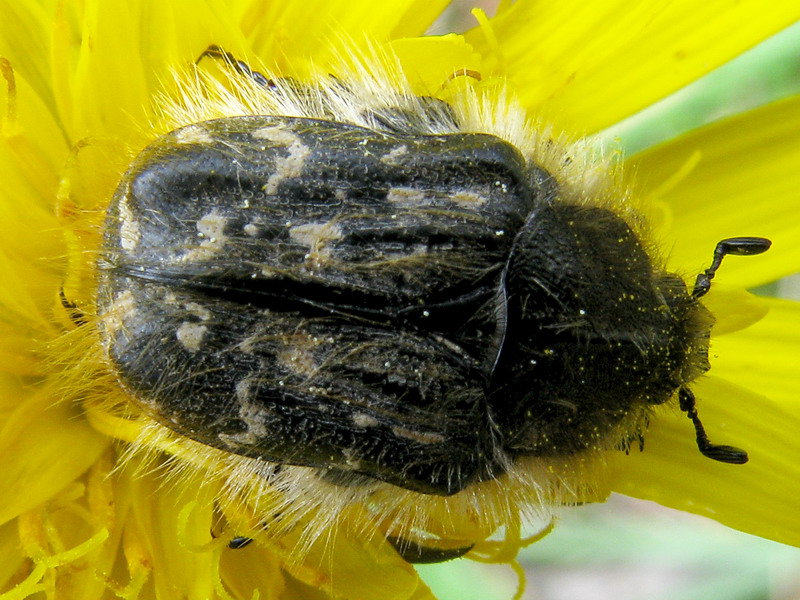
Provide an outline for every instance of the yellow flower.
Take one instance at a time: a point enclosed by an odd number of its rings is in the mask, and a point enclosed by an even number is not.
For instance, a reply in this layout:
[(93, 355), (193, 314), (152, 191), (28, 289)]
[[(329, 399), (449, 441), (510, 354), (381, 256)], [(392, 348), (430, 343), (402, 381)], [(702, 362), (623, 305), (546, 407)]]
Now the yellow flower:
[[(0, 588), (7, 598), (39, 597), (102, 598), (431, 598), (430, 592), (384, 538), (365, 530), (375, 519), (367, 502), (346, 512), (323, 540), (305, 540), (298, 528), (270, 533), (263, 506), (281, 506), (255, 471), (233, 473), (220, 454), (146, 425), (106, 364), (92, 319), (96, 259), (105, 208), (130, 160), (165, 124), (154, 103), (177, 92), (169, 83), (175, 70), (187, 71), (211, 44), (298, 80), (337, 62), (330, 40), (340, 34), (390, 45), (416, 90), (450, 94), (448, 87), (490, 89), (502, 79), (535, 119), (576, 136), (593, 135), (649, 105), (797, 20), (800, 10), (786, 3), (716, 2), (702, 6), (686, 0), (656, 6), (647, 2), (504, 2), (497, 16), (461, 36), (419, 38), (447, 3), (442, 1), (348, 2), (171, 1), (167, 2), (0, 2), (1, 141), (0, 150), (0, 424)], [(800, 98), (793, 97), (711, 126), (628, 159), (624, 173), (650, 219), (653, 237), (668, 255), (669, 269), (690, 277), (707, 267), (716, 241), (736, 235), (760, 235), (774, 240), (774, 250), (756, 259), (727, 258), (706, 303), (718, 319), (711, 352), (712, 370), (693, 387), (712, 438), (746, 448), (752, 460), (744, 467), (715, 463), (699, 455), (686, 414), (662, 409), (649, 425), (644, 452), (608, 452), (609, 472), (586, 499), (601, 498), (613, 490), (715, 518), (732, 527), (791, 544), (800, 542), (794, 499), (799, 493), (795, 363), (800, 352), (800, 308), (794, 302), (756, 299), (741, 291), (795, 273), (800, 262), (800, 221), (794, 195), (800, 147)], [(505, 522), (508, 545), (480, 543), (490, 532), (491, 519), (463, 522), (443, 505), (439, 523), (426, 523), (431, 532), (476, 543), (476, 554), (502, 560), (518, 543), (519, 523)], [(252, 535), (257, 542), (235, 551), (227, 543), (236, 535)], [(150, 452), (130, 451), (144, 442)], [(230, 489), (231, 476), (244, 489)]]

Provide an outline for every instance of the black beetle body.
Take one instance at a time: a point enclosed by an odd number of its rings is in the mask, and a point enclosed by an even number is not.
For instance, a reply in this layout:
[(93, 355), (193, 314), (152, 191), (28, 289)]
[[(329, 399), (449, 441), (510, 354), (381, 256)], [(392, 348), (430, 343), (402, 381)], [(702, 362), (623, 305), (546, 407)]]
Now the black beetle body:
[(555, 179), (506, 141), (488, 134), (427, 135), (375, 130), (340, 122), (284, 116), (241, 116), (188, 125), (159, 138), (136, 158), (114, 197), (107, 223), (100, 295), (108, 351), (124, 385), (149, 415), (182, 435), (228, 452), (289, 464), (356, 473), (426, 494), (451, 495), (473, 482), (499, 476), (516, 456), (560, 455), (602, 447), (625, 419), (663, 402), (706, 367), (707, 314), (677, 277), (656, 270), (631, 227), (610, 209), (563, 202)]

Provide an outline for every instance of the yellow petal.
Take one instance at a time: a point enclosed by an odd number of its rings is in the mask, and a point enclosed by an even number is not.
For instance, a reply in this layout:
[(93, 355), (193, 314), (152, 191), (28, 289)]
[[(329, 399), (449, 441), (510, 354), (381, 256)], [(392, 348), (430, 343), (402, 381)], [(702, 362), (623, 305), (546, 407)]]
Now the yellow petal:
[(348, 35), (358, 42), (365, 36), (380, 42), (392, 37), (400, 37), (422, 34), (448, 4), (448, 0), (394, 0), (390, 2), (375, 2), (371, 0), (312, 0), (307, 2), (253, 2), (241, 16), (240, 23), (254, 52), (265, 60), (272, 58), (281, 71), (291, 72), (298, 67), (293, 62), (313, 56), (315, 64), (325, 64), (332, 50), (331, 38), (335, 35)]
[(49, 499), (90, 467), (108, 445), (109, 440), (95, 431), (71, 409), (63, 405), (53, 405), (50, 394), (41, 394), (36, 398), (26, 398), (23, 389), (8, 389), (5, 385), (2, 390), (3, 397), (15, 398), (18, 402), (24, 400), (13, 413), (4, 417), (0, 438), (0, 497), (4, 498), (0, 510), (0, 524), (5, 522)]
[(28, 376), (39, 373), (39, 362), (31, 353), (34, 345), (29, 334), (20, 333), (19, 325), (13, 326), (7, 323), (0, 323), (0, 338), (3, 342), (3, 346), (0, 350), (0, 370), (20, 376)]
[(203, 549), (204, 545), (212, 541), (211, 533), (213, 508), (213, 492), (210, 486), (201, 486), (198, 481), (182, 480), (178, 486), (163, 482), (163, 473), (137, 473), (129, 479), (131, 516), (126, 534), (130, 539), (126, 544), (131, 544), (142, 549), (154, 567), (151, 574), (157, 597), (170, 598), (213, 598), (218, 584), (218, 552)]
[(748, 451), (751, 461), (745, 465), (722, 464), (702, 456), (695, 445), (694, 432), (689, 419), (676, 411), (659, 415), (646, 434), (644, 452), (632, 451), (630, 455), (618, 454), (610, 457), (615, 491), (709, 517), (731, 527), (788, 544), (800, 545), (800, 514), (796, 506), (800, 491), (800, 448), (797, 443), (797, 433), (800, 429), (800, 413), (796, 397), (793, 406), (768, 399), (717, 378), (708, 377), (698, 382), (694, 389), (698, 399), (698, 410), (712, 442), (740, 446)]
[(517, 2), (493, 21), (491, 26), (498, 41), (495, 47), (480, 26), (467, 34), (467, 39), (502, 71), (508, 74), (525, 103), (566, 129), (578, 133), (598, 131), (633, 114), (685, 85), (796, 21), (800, 16), (800, 6), (794, 3), (765, 3), (754, 0), (735, 2), (722, 0), (700, 3), (693, 0), (658, 2), (615, 0), (600, 2), (568, 0), (556, 2)]
[[(0, 237), (3, 241), (3, 251), (18, 260), (28, 261), (25, 270), (45, 256), (52, 258), (61, 253), (61, 236), (52, 234), (59, 227), (52, 208), (52, 200), (58, 189), (57, 171), (63, 166), (68, 150), (63, 132), (46, 105), (19, 69), (19, 63), (0, 57), (0, 177)], [(37, 264), (37, 270), (50, 265)]]
[[(324, 540), (320, 540), (311, 546), (301, 566), (288, 564), (286, 568), (294, 577), (313, 587), (325, 590), (334, 597), (345, 597), (351, 600), (370, 600), (377, 598), (388, 600), (405, 600), (428, 597), (422, 594), (418, 575), (411, 565), (401, 559), (398, 553), (380, 536), (358, 535), (364, 529), (358, 525), (359, 519), (352, 521), (344, 520), (338, 524)], [(297, 531), (281, 539), (281, 544), (287, 544), (286, 549), (296, 548), (301, 532)], [(335, 560), (330, 560), (329, 556), (335, 556)]]
[(446, 36), (422, 38), (410, 38), (393, 41), (391, 45), (392, 51), (396, 53), (405, 73), (409, 78), (416, 92), (422, 95), (435, 95), (448, 85), (458, 70), (468, 70), (480, 73), (482, 69), (480, 57), (469, 44), (465, 42), (462, 36), (448, 35)]
[[(228, 16), (209, 2), (131, 3), (110, 3), (99, 0), (91, 0), (75, 9), (76, 14), (61, 17), (61, 27), (69, 30), (60, 38), (53, 52), (59, 57), (74, 55), (75, 60), (58, 65), (70, 75), (66, 80), (67, 89), (58, 95), (60, 112), (73, 142), (92, 136), (118, 137), (128, 140), (142, 134), (136, 128), (146, 124), (150, 113), (153, 92), (160, 89), (163, 81), (168, 80), (170, 69), (190, 64), (212, 43), (241, 47), (242, 42)], [(75, 38), (82, 43), (74, 49)]]
[(221, 566), (225, 587), (234, 598), (251, 599), (255, 590), (270, 590), (276, 595), (273, 597), (299, 598), (303, 596), (285, 594), (288, 576), (283, 572), (279, 558), (267, 548), (260, 547), (257, 543), (253, 543), (241, 549), (235, 550), (227, 548), (222, 551)]
[(714, 316), (715, 320), (712, 331), (714, 338), (733, 332), (739, 331), (748, 327), (761, 320), (768, 313), (768, 308), (763, 298), (756, 296), (738, 288), (728, 288), (723, 284), (719, 284), (715, 282), (707, 296), (703, 297), (703, 303), (711, 312)]
[(0, 526), (0, 555), (3, 559), (0, 563), (0, 590), (8, 589), (21, 581), (26, 573), (24, 568), (27, 557), (23, 556), (20, 546), (18, 533), (16, 523), (10, 522)]
[[(53, 290), (53, 284), (58, 284), (35, 268), (25, 268), (27, 264), (11, 260), (0, 250), (0, 276), (4, 284), (0, 289), (0, 305), (4, 314), (0, 319), (4, 322), (0, 330), (9, 332), (10, 336), (7, 346), (4, 339), (4, 351), (9, 351), (15, 347), (30, 352), (36, 345), (36, 338), (49, 328), (52, 334), (54, 329), (48, 322), (48, 309), (50, 305), (47, 298), (42, 296), (42, 290)], [(18, 362), (19, 366), (27, 364), (33, 368), (30, 355), (24, 355), (2, 366), (0, 370), (21, 373), (15, 370), (14, 363)], [(30, 337), (26, 344), (24, 339), (25, 335)]]
[[(450, 3), (449, 0), (431, 2), (430, 0), (405, 0), (401, 3), (395, 0), (394, 4), (395, 8), (396, 23), (390, 33), (390, 38), (394, 39), (405, 37), (422, 36), (435, 20)], [(367, 6), (375, 7), (374, 3), (367, 2)], [(348, 6), (352, 6), (351, 2)]]
[(51, 21), (49, 11), (39, 3), (31, 2), (18, 2), (14, 0), (0, 0), (0, 13), (3, 17), (2, 35), (0, 35), (0, 56), (7, 58), (21, 76), (30, 82), (38, 97), (42, 98), (49, 110), (55, 114), (55, 103), (50, 79), (49, 40)]
[[(750, 389), (800, 411), (800, 377), (797, 372), (800, 361), (800, 304), (790, 301), (771, 299), (762, 299), (769, 310), (765, 318), (753, 326), (734, 335), (714, 339), (712, 345), (713, 374), (746, 385)], [(755, 407), (751, 413), (753, 418), (761, 419)]]
[[(63, 597), (91, 600), (103, 598), (106, 587), (105, 576), (111, 574), (117, 558), (116, 552), (124, 523), (115, 520), (115, 510), (122, 512), (127, 505), (114, 496), (116, 477), (108, 473), (112, 466), (111, 453), (104, 453), (100, 460), (94, 464), (87, 474), (46, 502), (21, 515), (18, 520), (18, 539), (25, 551), (33, 560), (35, 568), (27, 571), (25, 581), (15, 592), (24, 597), (38, 586), (57, 589)], [(117, 529), (110, 531), (115, 524)], [(61, 567), (56, 575), (55, 569)]]
[(665, 202), (673, 210), (670, 230), (658, 232), (670, 250), (670, 263), (674, 267), (693, 274), (708, 266), (715, 243), (723, 238), (737, 236), (763, 236), (773, 240), (773, 249), (758, 257), (728, 257), (716, 277), (721, 281), (746, 287), (754, 287), (796, 272), (800, 264), (800, 202), (798, 196), (800, 179), (800, 95), (714, 124), (647, 151), (629, 161), (630, 172), (637, 176), (638, 193)]

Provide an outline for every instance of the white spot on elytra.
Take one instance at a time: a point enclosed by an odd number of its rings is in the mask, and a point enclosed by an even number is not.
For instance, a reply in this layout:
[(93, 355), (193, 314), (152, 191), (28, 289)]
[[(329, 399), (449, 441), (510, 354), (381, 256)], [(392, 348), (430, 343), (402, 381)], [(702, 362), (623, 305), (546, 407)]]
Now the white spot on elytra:
[(129, 199), (126, 193), (121, 199), (118, 205), (120, 226), (119, 230), (120, 244), (123, 250), (131, 252), (135, 249), (139, 242), (141, 236), (139, 224), (134, 215), (128, 203)]
[(253, 379), (249, 377), (245, 377), (236, 384), (235, 388), (237, 400), (242, 403), (246, 403), (250, 402), (251, 390)]
[(313, 268), (319, 267), (330, 256), (331, 252), (330, 243), (343, 237), (343, 233), (339, 225), (332, 222), (326, 223), (309, 223), (292, 227), (289, 230), (290, 239), (294, 242), (301, 245), (306, 246), (309, 250), (306, 256), (306, 262)]
[(392, 149), (392, 150), (381, 158), (380, 161), (386, 164), (391, 165), (395, 165), (400, 164), (401, 161), (399, 159), (408, 153), (408, 149), (406, 145), (402, 145)]
[(208, 129), (198, 124), (194, 124), (179, 130), (174, 133), (174, 138), (177, 143), (182, 144), (206, 144), (214, 142), (214, 139)]
[(207, 325), (185, 321), (180, 325), (176, 331), (176, 337), (183, 347), (191, 352), (196, 352), (201, 348), (203, 339), (208, 329)]
[(429, 201), (429, 199), (424, 192), (414, 188), (397, 187), (395, 188), (390, 188), (387, 197), (387, 201), (402, 205), (418, 205)]
[(397, 437), (408, 439), (424, 444), (431, 444), (442, 443), (445, 441), (445, 437), (440, 434), (429, 432), (415, 431), (399, 427), (392, 427), (392, 433)]
[(211, 317), (211, 312), (205, 307), (195, 302), (190, 302), (185, 305), (185, 309), (193, 315), (197, 317), (203, 321), (208, 321)]
[(333, 240), (340, 239), (342, 234), (340, 227), (336, 223), (310, 223), (291, 227), (289, 231), (290, 238), (293, 242), (307, 246), (312, 251), (317, 250), (328, 241)]
[(164, 296), (163, 301), (166, 305), (173, 306), (178, 306), (179, 302), (175, 293), (171, 291), (167, 291)]
[(269, 410), (251, 401), (257, 392), (257, 378), (250, 376), (239, 381), (234, 388), (238, 405), (238, 416), (246, 427), (246, 431), (229, 434), (222, 433), (218, 435), (219, 439), (230, 447), (257, 445), (262, 440), (270, 433), (265, 423)]
[(286, 338), (284, 349), (277, 353), (277, 358), (281, 364), (297, 375), (308, 376), (315, 374), (318, 368), (318, 364), (315, 356), (313, 350), (320, 343), (315, 338), (304, 333), (297, 333)]
[(110, 337), (123, 328), (125, 321), (136, 315), (137, 309), (135, 297), (130, 290), (126, 290), (116, 297), (104, 317), (104, 327), (106, 335)]
[(248, 224), (244, 225), (243, 230), (246, 234), (252, 237), (254, 237), (258, 234), (259, 230), (259, 229), (255, 224), (251, 223), (246, 223)]
[(306, 159), (311, 152), (311, 150), (298, 135), (280, 126), (271, 126), (254, 130), (251, 135), (256, 139), (269, 141), (276, 145), (285, 147), (289, 150), (287, 156), (277, 158), (274, 165), (274, 172), (269, 178), (263, 189), (266, 194), (274, 196), (277, 192), (277, 187), (282, 181), (300, 176)]
[(223, 249), (229, 238), (223, 233), (229, 219), (213, 210), (199, 219), (196, 224), (198, 235), (201, 239), (199, 245), (189, 250), (181, 256), (181, 260), (186, 261), (198, 261), (207, 260)]
[(227, 239), (224, 233), (224, 229), (227, 223), (227, 218), (217, 213), (215, 209), (212, 212), (205, 215), (198, 221), (196, 225), (199, 235), (205, 238), (201, 244), (220, 246), (224, 244)]
[(365, 428), (377, 426), (379, 424), (378, 420), (374, 417), (368, 414), (364, 413), (357, 413), (352, 416), (352, 421), (357, 427), (361, 427)]
[(485, 204), (488, 199), (484, 196), (475, 192), (462, 190), (463, 191), (456, 192), (448, 196), (449, 199), (459, 204), (466, 206), (479, 206)]
[(299, 137), (294, 132), (290, 131), (281, 125), (272, 125), (263, 127), (253, 130), (251, 134), (253, 138), (260, 140), (265, 140), (271, 142), (275, 145), (285, 146), (289, 146), (293, 143), (299, 141)]

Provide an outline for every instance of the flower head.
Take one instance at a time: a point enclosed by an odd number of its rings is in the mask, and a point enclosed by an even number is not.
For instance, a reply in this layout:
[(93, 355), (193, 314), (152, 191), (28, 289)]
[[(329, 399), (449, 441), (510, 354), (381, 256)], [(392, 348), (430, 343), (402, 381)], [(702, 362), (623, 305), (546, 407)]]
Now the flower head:
[[(420, 37), (445, 3), (398, 2), (389, 8), (318, 3), (207, 2), (115, 5), (99, 2), (5, 5), (6, 25), (0, 25), (2, 140), (0, 147), (0, 263), (2, 426), (0, 433), (2, 587), (11, 599), (41, 592), (85, 598), (231, 598), (272, 597), (427, 598), (431, 595), (400, 555), (416, 544), (450, 556), (472, 548), (471, 557), (510, 561), (520, 544), (521, 517), (543, 516), (545, 530), (555, 504), (602, 500), (612, 489), (706, 515), (746, 531), (796, 545), (800, 529), (793, 516), (798, 447), (794, 438), (798, 307), (794, 302), (756, 299), (741, 290), (796, 272), (798, 219), (791, 219), (799, 124), (796, 97), (725, 121), (625, 160), (602, 157), (602, 130), (664, 96), (798, 18), (795, 9), (720, 2), (703, 15), (686, 1), (658, 9), (608, 1), (587, 8), (522, 1), (506, 7), (463, 36)], [(717, 241), (742, 234), (764, 235), (775, 242), (775, 250), (757, 259), (728, 259), (704, 302), (715, 318), (708, 375), (694, 358), (676, 389), (691, 383), (712, 436), (746, 448), (752, 460), (744, 467), (715, 463), (699, 454), (690, 420), (674, 406), (631, 416), (630, 435), (643, 435), (646, 445), (623, 452), (604, 442), (566, 459), (498, 463), (499, 477), (484, 476), (450, 496), (388, 483), (376, 487), (359, 479), (309, 482), (310, 467), (277, 465), (211, 444), (189, 426), (164, 427), (170, 419), (130, 377), (113, 347), (116, 331), (131, 332), (131, 298), (109, 284), (97, 267), (110, 261), (106, 211), (126, 170), (138, 154), (164, 132), (196, 144), (208, 130), (192, 130), (193, 123), (242, 114), (296, 115), (389, 129), (407, 120), (385, 111), (386, 98), (405, 111), (446, 122), (452, 109), (468, 131), (488, 132), (539, 158), (548, 173), (558, 172), (560, 191), (624, 214), (643, 214), (648, 224), (635, 227), (655, 261), (690, 281), (707, 267)], [(197, 351), (207, 330), (205, 307), (165, 297), (165, 304), (193, 313), (176, 336), (185, 351)], [(201, 237), (191, 258), (200, 262), (219, 249), (227, 231), (212, 211), (196, 224)], [(338, 234), (303, 225), (291, 234), (308, 246), (308, 269), (325, 261), (323, 242)], [(289, 150), (281, 172), (292, 173), (303, 150), (296, 130), (253, 130)], [(139, 226), (114, 199), (121, 249), (138, 245)], [(394, 427), (394, 435), (420, 443), (435, 441), (435, 435)], [(374, 416), (351, 413), (357, 427), (368, 428)], [(310, 362), (309, 351), (284, 358), (287, 363)], [(393, 198), (399, 206), (412, 200), (407, 187)], [(184, 245), (175, 264), (189, 264)], [(167, 352), (150, 341), (147, 352)], [(169, 362), (156, 375), (172, 374)]]

